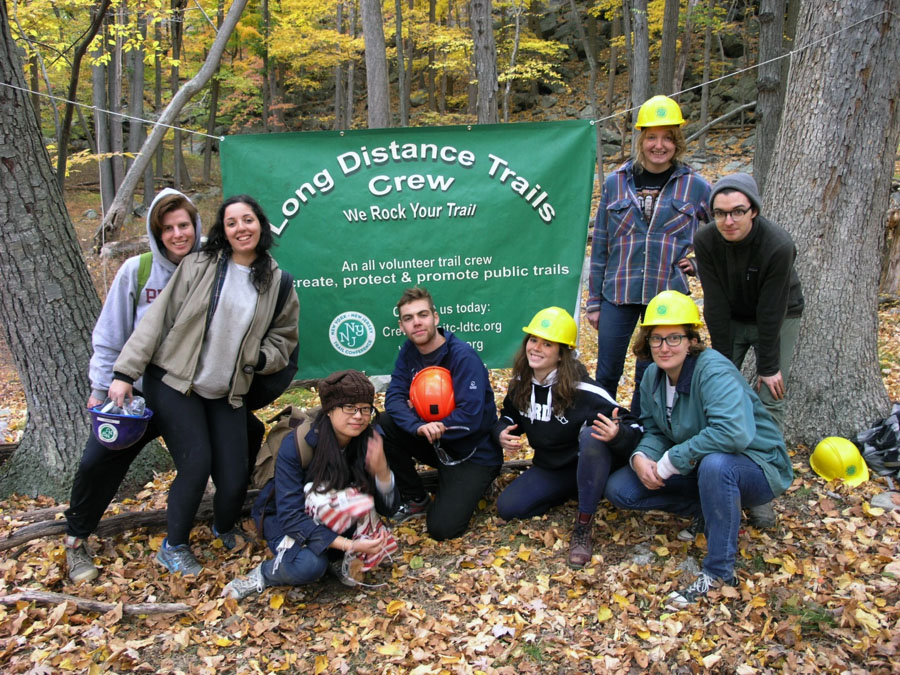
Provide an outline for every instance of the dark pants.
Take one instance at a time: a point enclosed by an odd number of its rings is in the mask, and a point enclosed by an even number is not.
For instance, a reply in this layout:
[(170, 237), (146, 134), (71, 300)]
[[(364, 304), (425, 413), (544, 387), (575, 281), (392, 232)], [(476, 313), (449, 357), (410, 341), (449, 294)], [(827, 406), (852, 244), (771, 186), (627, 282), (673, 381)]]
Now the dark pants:
[(189, 534), (210, 475), (216, 487), (213, 522), (217, 531), (223, 533), (232, 529), (240, 515), (249, 480), (249, 467), (247, 431), (247, 414), (245, 408), (233, 408), (225, 397), (218, 399), (207, 399), (196, 394), (187, 396), (163, 383), (152, 369), (143, 374), (148, 404), (155, 412), (155, 419), (178, 471), (169, 491), (167, 515), (169, 544), (173, 546), (189, 543)]
[(430, 537), (439, 541), (460, 536), (467, 528), (472, 515), (485, 492), (500, 471), (500, 465), (486, 466), (476, 464), (469, 460), (453, 466), (443, 465), (439, 460), (432, 444), (423, 437), (408, 434), (394, 423), (387, 412), (382, 412), (377, 419), (384, 433), (384, 451), (403, 500), (420, 500), (426, 496), (426, 492), (416, 470), (416, 460), (437, 469), (439, 482), (436, 496), (427, 513), (427, 529)]
[[(620, 379), (623, 373), (625, 360), (635, 327), (642, 320), (646, 306), (641, 304), (616, 305), (604, 299), (601, 303), (598, 324), (598, 353), (596, 373), (596, 379), (601, 386), (615, 398)], [(632, 414), (640, 418), (640, 384), (645, 371), (652, 361), (637, 359), (635, 365), (634, 386), (633, 395), (630, 406)]]
[[(67, 522), (67, 534), (84, 540), (95, 531), (105, 511), (114, 498), (132, 463), (146, 445), (160, 436), (155, 414), (144, 434), (133, 446), (120, 450), (111, 450), (100, 444), (92, 433), (88, 439), (73, 482), (68, 509), (64, 512)], [(248, 409), (246, 413), (246, 425), (248, 441), (248, 466), (253, 467), (265, 433), (265, 425)]]
[(577, 498), (579, 512), (593, 514), (603, 496), (611, 468), (617, 468), (626, 464), (626, 458), (614, 455), (606, 443), (591, 436), (591, 427), (585, 426), (579, 434), (579, 452), (577, 462), (555, 469), (550, 469), (534, 466), (525, 471), (506, 488), (497, 500), (498, 515), (505, 520), (516, 518), (528, 518), (546, 513), (552, 507), (563, 503), (572, 498)]
[(707, 553), (703, 562), (703, 570), (715, 578), (732, 579), (737, 551), (742, 507), (756, 506), (770, 502), (774, 497), (763, 470), (745, 455), (734, 453), (714, 453), (703, 456), (697, 470), (687, 475), (677, 474), (666, 479), (664, 488), (650, 490), (643, 485), (631, 467), (624, 467), (609, 477), (606, 493), (607, 499), (618, 508), (636, 510), (657, 510), (693, 517), (703, 514), (705, 522), (705, 533), (707, 540)]
[(92, 432), (85, 446), (72, 486), (68, 509), (64, 512), (67, 522), (67, 534), (84, 540), (95, 530), (103, 514), (113, 499), (131, 464), (144, 447), (160, 435), (153, 417), (150, 421), (144, 434), (133, 446), (119, 450), (111, 450), (100, 444)]

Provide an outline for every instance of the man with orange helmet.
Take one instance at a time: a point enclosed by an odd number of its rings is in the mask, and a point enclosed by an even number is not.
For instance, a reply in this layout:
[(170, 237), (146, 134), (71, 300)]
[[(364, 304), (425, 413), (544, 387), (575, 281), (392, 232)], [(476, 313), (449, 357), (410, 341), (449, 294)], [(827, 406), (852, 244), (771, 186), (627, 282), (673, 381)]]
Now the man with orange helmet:
[[(400, 327), (408, 339), (400, 350), (385, 398), (385, 410), (378, 419), (384, 433), (384, 449), (402, 497), (400, 506), (394, 516), (396, 522), (427, 514), (427, 530), (432, 539), (443, 540), (459, 536), (464, 532), (478, 503), (487, 488), (498, 474), (503, 460), (502, 450), (490, 434), (497, 419), (496, 403), (486, 367), (471, 346), (440, 326), (433, 299), (426, 289), (415, 287), (405, 290), (397, 304)], [(416, 471), (416, 460), (437, 469), (439, 480), (437, 493), (432, 503)]]

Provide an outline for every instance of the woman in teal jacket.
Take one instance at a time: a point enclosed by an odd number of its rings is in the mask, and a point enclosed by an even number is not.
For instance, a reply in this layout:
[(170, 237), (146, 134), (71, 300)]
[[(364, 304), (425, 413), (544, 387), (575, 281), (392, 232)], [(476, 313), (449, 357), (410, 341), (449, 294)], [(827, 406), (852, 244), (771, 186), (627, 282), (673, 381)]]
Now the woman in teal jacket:
[(699, 577), (685, 589), (669, 594), (668, 605), (678, 608), (688, 606), (719, 585), (737, 585), (734, 569), (742, 507), (764, 504), (785, 491), (793, 479), (791, 463), (780, 430), (735, 366), (724, 356), (702, 345), (698, 331), (701, 324), (698, 309), (690, 298), (676, 291), (664, 291), (651, 300), (632, 350), (640, 357), (651, 356), (653, 361), (641, 384), (643, 437), (631, 457), (630, 466), (617, 471), (607, 482), (606, 498), (620, 509), (661, 510), (695, 518), (704, 524), (708, 547)]

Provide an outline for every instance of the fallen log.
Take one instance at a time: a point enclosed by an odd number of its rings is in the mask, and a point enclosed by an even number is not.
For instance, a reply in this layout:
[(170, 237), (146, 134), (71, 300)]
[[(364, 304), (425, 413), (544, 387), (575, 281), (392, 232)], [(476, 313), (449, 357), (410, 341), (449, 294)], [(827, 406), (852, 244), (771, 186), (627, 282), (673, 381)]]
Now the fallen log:
[(7, 515), (10, 520), (32, 523), (50, 519), (54, 516), (66, 510), (69, 506), (64, 504), (58, 506), (48, 507), (25, 512), (18, 513)]
[[(74, 604), (79, 610), (104, 614), (117, 608), (117, 603), (113, 603), (90, 600), (71, 595), (52, 592), (29, 590), (20, 590), (14, 593), (0, 596), (0, 604), (7, 605), (14, 605), (21, 601), (55, 605), (65, 602)], [(194, 608), (189, 605), (181, 603), (133, 603), (122, 605), (122, 613), (126, 615), (177, 614), (190, 612)]]
[[(99, 536), (107, 536), (138, 528), (165, 527), (167, 520), (167, 511), (163, 509), (124, 512), (102, 519), (94, 533)], [(38, 521), (20, 528), (6, 538), (0, 538), (0, 552), (17, 547), (37, 538), (63, 534), (66, 529), (66, 521), (62, 519)], [(202, 500), (195, 517), (195, 522), (207, 522), (213, 517), (213, 496), (207, 496)], [(426, 490), (434, 492), (438, 485), (438, 470), (427, 470), (418, 473)], [(531, 460), (513, 460), (504, 463), (501, 468), (501, 473), (509, 473), (518, 472), (530, 466)], [(258, 494), (259, 490), (249, 490), (240, 515), (244, 517), (249, 516), (252, 505)], [(15, 517), (25, 520), (27, 516), (43, 513), (51, 516), (65, 509), (65, 505), (25, 513)]]
[[(95, 532), (99, 536), (106, 536), (141, 527), (165, 526), (167, 521), (167, 511), (163, 509), (133, 511), (117, 514), (101, 520)], [(37, 538), (62, 534), (66, 531), (66, 521), (61, 519), (37, 522), (19, 529), (9, 536), (0, 540), (0, 551), (4, 551), (21, 545)], [(208, 521), (213, 516), (213, 496), (208, 496), (202, 500), (194, 521)], [(259, 490), (249, 490), (240, 515), (247, 516)]]

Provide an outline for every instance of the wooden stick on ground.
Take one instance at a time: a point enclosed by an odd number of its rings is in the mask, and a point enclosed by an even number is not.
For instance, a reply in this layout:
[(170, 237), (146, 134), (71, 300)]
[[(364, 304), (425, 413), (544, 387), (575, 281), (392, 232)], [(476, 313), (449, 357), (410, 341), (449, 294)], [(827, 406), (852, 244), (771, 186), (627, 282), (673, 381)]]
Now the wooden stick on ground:
[[(51, 592), (19, 589), (16, 593), (0, 596), (0, 604), (7, 605), (14, 605), (21, 601), (57, 605), (64, 602), (70, 602), (83, 611), (106, 613), (115, 609), (118, 604), (85, 599), (71, 595)], [(124, 615), (135, 615), (185, 613), (190, 612), (193, 608), (189, 605), (181, 603), (135, 603), (131, 604), (123, 604), (122, 611)]]

